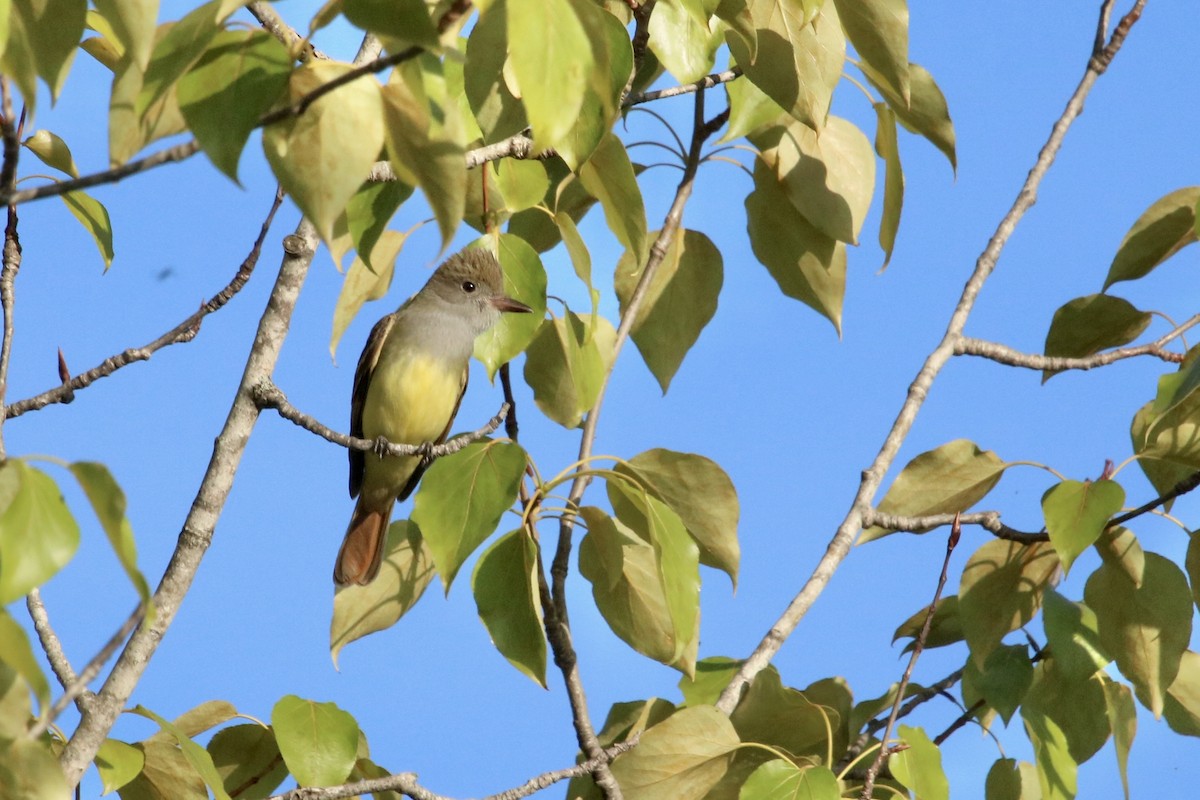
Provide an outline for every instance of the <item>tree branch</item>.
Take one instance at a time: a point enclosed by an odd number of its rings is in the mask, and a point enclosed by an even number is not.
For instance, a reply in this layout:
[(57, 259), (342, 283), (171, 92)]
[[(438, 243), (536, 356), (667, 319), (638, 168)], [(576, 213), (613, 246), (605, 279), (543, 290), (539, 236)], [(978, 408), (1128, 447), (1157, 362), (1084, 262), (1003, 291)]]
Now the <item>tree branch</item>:
[[(13, 418), (55, 403), (70, 403), (74, 398), (74, 393), (132, 363), (147, 360), (157, 351), (171, 345), (188, 342), (195, 338), (205, 317), (221, 308), (246, 285), (258, 261), (264, 241), (283, 198), (282, 190), (278, 188), (272, 204), (250, 251), (228, 284), (186, 319), (148, 344), (138, 348), (131, 348), (110, 357), (93, 368), (65, 381), (59, 386), (13, 404), (4, 408), (4, 419)], [(3, 277), (0, 273), (0, 288)]]
[(954, 349), (954, 355), (967, 355), (983, 357), (1005, 365), (1043, 371), (1088, 370), (1114, 363), (1121, 360), (1146, 355), (1150, 355), (1171, 363), (1182, 363), (1185, 354), (1165, 350), (1166, 345), (1196, 325), (1200, 323), (1200, 314), (1197, 314), (1155, 341), (1141, 345), (1112, 350), (1081, 358), (1057, 357), (1023, 353), (998, 343), (967, 337), (960, 338)]
[(1085, 99), (1099, 76), (1120, 47), (1125, 35), (1136, 20), (1144, 0), (1136, 0), (1134, 8), (1118, 28), (1102, 52), (1108, 54), (1102, 62), (1094, 55), (1042, 148), (1016, 198), (979, 257), (951, 316), (943, 339), (929, 355), (909, 387), (907, 396), (876, 457), (864, 472), (852, 504), (807, 581), (735, 674), (718, 699), (717, 708), (730, 714), (740, 698), (742, 690), (772, 659), (806, 614), (847, 555), (887, 471), (907, 436), (934, 380), (953, 355), (982, 287), (995, 268), (1006, 243), (1020, 221), (1035, 202), (1039, 186), (1054, 160), (1070, 126), (1082, 112)]
[(640, 104), (696, 92), (705, 89), (712, 88), (720, 84), (734, 80), (742, 75), (742, 69), (736, 66), (731, 69), (718, 73), (711, 74), (691, 83), (657, 90), (638, 93), (627, 96), (622, 103), (622, 108), (627, 108)]
[(422, 455), (432, 460), (456, 452), (494, 432), (504, 421), (510, 410), (508, 403), (504, 403), (496, 414), (484, 426), (473, 432), (458, 435), (440, 444), (427, 442), (420, 444), (390, 443), (381, 437), (376, 440), (360, 439), (337, 432), (298, 410), (288, 402), (284, 394), (268, 377), (252, 388), (252, 396), (260, 410), (273, 409), (283, 418), (335, 444), (352, 449), (390, 456), (401, 456)]
[(26, 605), (41, 645), (53, 672), (65, 691), (77, 682), (77, 677), (66, 656), (59, 638), (51, 624), (39, 589), (35, 587), (26, 595)]
[(941, 514), (921, 516), (907, 516), (887, 514), (874, 509), (866, 509), (862, 515), (862, 524), (864, 528), (876, 526), (897, 531), (905, 531), (920, 534), (951, 524), (958, 518), (961, 524), (978, 525), (991, 533), (997, 538), (1027, 544), (1049, 541), (1049, 537), (1044, 530), (1036, 533), (1021, 531), (1005, 525), (1000, 521), (1001, 515), (999, 511), (988, 511), (959, 514)]
[(247, 4), (247, 9), (267, 32), (271, 33), (275, 38), (291, 51), (294, 46), (303, 42), (303, 46), (296, 59), (302, 63), (306, 63), (313, 59), (324, 60), (329, 59), (327, 55), (315, 48), (311, 41), (307, 41), (293, 28), (282, 19), (271, 4), (262, 0), (256, 0)]
[(896, 696), (881, 739), (881, 746), (872, 765), (867, 771), (860, 800), (871, 800), (875, 780), (880, 770), (894, 750), (887, 744), (899, 716), (905, 692), (918, 659), (923, 651), (929, 634), (936, 609), (947, 581), (950, 559), (961, 535), (961, 527), (957, 519), (952, 526), (947, 542), (945, 555), (932, 602), (928, 607), (921, 631), (915, 641), (911, 656), (897, 688)]
[(183, 161), (200, 151), (200, 146), (194, 139), (166, 149), (141, 159), (107, 170), (76, 178), (27, 189), (8, 192), (0, 189), (0, 204), (16, 205), (47, 197), (62, 195), (78, 189), (83, 189), (102, 184), (114, 183), (130, 176), (164, 164)]

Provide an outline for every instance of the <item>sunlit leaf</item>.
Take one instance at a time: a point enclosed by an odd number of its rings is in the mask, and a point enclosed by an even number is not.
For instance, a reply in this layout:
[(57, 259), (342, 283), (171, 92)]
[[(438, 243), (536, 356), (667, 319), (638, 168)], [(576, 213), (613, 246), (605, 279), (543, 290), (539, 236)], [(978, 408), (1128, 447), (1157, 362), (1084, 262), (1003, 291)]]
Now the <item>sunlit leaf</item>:
[(154, 47), (157, 17), (159, 8), (159, 0), (96, 0), (95, 5), (98, 12), (108, 24), (112, 33), (124, 51), (132, 54), (133, 61), (143, 70), (147, 67)]
[(45, 164), (75, 177), (79, 177), (79, 173), (70, 150), (65, 141), (50, 131), (42, 129), (36, 131), (22, 142), (23, 146), (27, 148)]
[[(4, 610), (0, 607), (0, 661), (12, 668), (32, 690), (43, 711), (50, 702), (50, 691), (48, 683), (35, 655), (25, 630)], [(13, 738), (24, 733), (25, 721), (21, 719), (19, 732), (10, 737), (0, 732), (0, 738)], [(24, 705), (28, 706), (28, 694)]]
[(547, 653), (538, 583), (537, 546), (522, 528), (500, 538), (480, 556), (472, 577), (472, 587), (478, 610), (495, 646), (508, 661), (544, 688)]
[(107, 794), (124, 786), (134, 779), (143, 769), (145, 762), (145, 756), (142, 750), (125, 742), (111, 738), (105, 740), (100, 746), (94, 759), (102, 784), (102, 794)]
[[(377, 158), (384, 141), (380, 88), (375, 78), (367, 77), (352, 82), (315, 100), (303, 114), (267, 126), (263, 133), (263, 146), (274, 173), (303, 212), (310, 218), (325, 241), (331, 241), (334, 222), (344, 210)], [(285, 98), (288, 103), (295, 102), (319, 86), (348, 72), (353, 67), (338, 62), (315, 60), (298, 68), (291, 74)], [(345, 147), (347, 141), (354, 141), (355, 147)]]
[(60, 196), (67, 207), (93, 239), (102, 257), (106, 271), (111, 264), (114, 256), (112, 224), (105, 206), (81, 190), (75, 190)]
[(399, 44), (409, 44), (430, 47), (438, 44), (438, 32), (430, 16), (429, 10), (423, 0), (343, 0), (342, 12), (346, 19), (359, 28), (387, 38), (394, 48)]
[(758, 767), (745, 782), (739, 794), (739, 800), (838, 800), (841, 794), (837, 777), (829, 768), (821, 766), (798, 767), (783, 759), (774, 759)]
[[(506, 0), (508, 29), (509, 58), (538, 148), (555, 147), (570, 131), (583, 104), (590, 75), (595, 65), (591, 43), (584, 25), (569, 0)], [(555, 80), (547, 80), (547, 76), (555, 76)]]
[(157, 722), (163, 730), (171, 735), (175, 740), (187, 761), (213, 793), (215, 800), (231, 800), (230, 795), (225, 791), (223, 783), (214, 766), (211, 757), (205, 749), (189, 738), (186, 731), (180, 730), (177, 726), (142, 706), (139, 705), (132, 709), (132, 713), (140, 715)]
[(1125, 235), (1110, 266), (1104, 285), (1105, 290), (1115, 282), (1141, 278), (1187, 245), (1197, 241), (1196, 223), (1196, 208), (1200, 198), (1200, 185), (1176, 190), (1154, 202), (1137, 220)]
[(140, 743), (134, 746), (143, 754), (143, 770), (131, 781), (119, 790), (122, 800), (208, 800), (209, 794), (204, 782), (178, 746), (172, 742), (154, 740)]
[(893, 254), (902, 211), (905, 181), (899, 154), (895, 113), (883, 103), (876, 103), (877, 125), (875, 144), (875, 151), (885, 162), (885, 182), (882, 213), (880, 218), (879, 245), (886, 255), (881, 269), (886, 269)]
[(831, 0), (836, 4), (842, 25), (861, 60), (872, 66), (891, 91), (907, 103), (909, 99), (908, 35), (909, 15), (906, 0)]
[(700, 79), (712, 70), (716, 50), (724, 40), (720, 32), (711, 32), (706, 15), (697, 0), (661, 0), (655, 7), (649, 23), (649, 45), (661, 64), (681, 83), (689, 83)]
[(901, 724), (897, 729), (898, 737), (907, 745), (906, 749), (892, 755), (888, 763), (893, 774), (902, 784), (911, 789), (918, 800), (949, 800), (949, 786), (942, 765), (941, 752), (922, 729)]
[(957, 169), (956, 154), (956, 137), (945, 97), (929, 72), (916, 63), (909, 63), (909, 97), (907, 102), (888, 88), (885, 79), (864, 62), (860, 66), (868, 80), (878, 89), (903, 126), (908, 130), (921, 135), (947, 156), (953, 169)]
[(0, 787), (4, 788), (4, 800), (61, 800), (72, 795), (56, 756), (44, 741), (22, 737), (11, 741), (0, 741)]
[(1064, 571), (1068, 571), (1075, 558), (1097, 540), (1108, 520), (1122, 508), (1125, 498), (1125, 491), (1117, 482), (1107, 479), (1095, 481), (1064, 480), (1047, 490), (1042, 497), (1042, 507), (1050, 540), (1059, 556)]
[(0, 576), (0, 606), (6, 605), (46, 582), (71, 559), (79, 545), (79, 528), (65, 503), (55, 482), (43, 472), (11, 458), (0, 467), (0, 501), (11, 499), (8, 503), (0, 503)]
[(1130, 798), (1128, 774), (1128, 759), (1137, 728), (1136, 711), (1131, 691), (1126, 685), (1106, 679), (1103, 684), (1110, 724), (1112, 729), (1118, 767), (1126, 800)]
[(1074, 800), (1077, 790), (1077, 780), (1078, 764), (1069, 753), (1065, 736), (1057, 724), (1051, 719), (1043, 715), (1032, 715), (1024, 719), (1027, 734), (1033, 746), (1042, 800)]
[(1038, 775), (1035, 765), (1009, 758), (1000, 758), (995, 761), (988, 773), (985, 785), (985, 800), (1041, 800), (1041, 793)]
[(598, 318), (589, 332), (587, 323), (568, 310), (564, 316), (545, 320), (537, 335), (527, 348), (524, 375), (526, 382), (534, 391), (534, 399), (540, 409), (551, 419), (568, 428), (576, 428), (595, 403), (608, 366), (611, 362), (615, 331), (606, 319)]
[(624, 248), (640, 261), (646, 254), (646, 215), (641, 193), (626, 148), (614, 134), (608, 133), (587, 162), (579, 168), (579, 178), (585, 189), (600, 201), (608, 226)]
[(434, 576), (432, 557), (416, 525), (408, 520), (400, 520), (390, 524), (383, 563), (377, 578), (365, 586), (351, 585), (339, 589), (335, 595), (330, 632), (330, 648), (335, 667), (341, 650), (345, 645), (368, 634), (389, 628), (415, 605)]
[(464, 73), (465, 93), (486, 144), (499, 141), (519, 132), (528, 126), (524, 105), (513, 93), (503, 77), (503, 71), (508, 57), (506, 5), (504, 0), (496, 0), (479, 16), (468, 37)]
[(374, 247), (371, 259), (373, 267), (369, 267), (360, 256), (356, 256), (347, 272), (334, 309), (330, 347), (330, 356), (334, 357), (342, 335), (366, 302), (380, 299), (386, 295), (391, 284), (396, 260), (407, 238), (405, 233), (389, 230), (384, 232)]
[[(720, 252), (707, 236), (700, 232), (677, 228), (668, 245), (667, 251), (645, 290), (631, 329), (631, 335), (639, 351), (665, 394), (682, 361), (716, 311), (718, 297), (723, 281), (723, 264)], [(644, 271), (644, 263), (626, 250), (617, 266), (614, 285), (624, 317)]]
[[(1046, 356), (1080, 358), (1090, 356), (1103, 350), (1124, 345), (1136, 339), (1148, 326), (1153, 316), (1148, 312), (1140, 311), (1127, 301), (1107, 294), (1093, 294), (1070, 301), (1056, 310), (1046, 337), (1044, 352)], [(1046, 369), (1043, 373), (1043, 383), (1059, 371)]]
[[(75, 462), (68, 468), (79, 482), (94, 510), (108, 539), (124, 570), (137, 591), (142, 602), (147, 604), (150, 599), (150, 590), (147, 582), (137, 566), (137, 551), (130, 523), (126, 515), (126, 499), (124, 493), (104, 464), (93, 462)], [(147, 615), (153, 619), (153, 609), (149, 607)]]
[[(928, 635), (923, 646), (927, 649), (946, 646), (963, 640), (964, 635), (958, 609), (958, 595), (949, 595), (940, 598), (935, 608)], [(892, 643), (901, 638), (909, 638), (913, 640), (906, 645), (904, 652), (909, 652), (915, 646), (915, 642), (923, 628), (928, 611), (928, 606), (922, 606), (894, 630)]]
[(359, 727), (353, 717), (333, 703), (318, 703), (289, 694), (279, 700), (272, 710), (271, 723), (279, 749), (290, 773), (301, 787), (317, 787), (338, 785), (344, 782), (354, 765), (359, 739)]
[(443, 457), (434, 462), (421, 482), (415, 496), (412, 519), (420, 529), (447, 592), (466, 558), (495, 531), (503, 514), (515, 501), (519, 484), (525, 470), (527, 457), (525, 451), (516, 443), (492, 440), (472, 443), (458, 452)]
[(1070, 679), (1084, 679), (1106, 666), (1110, 660), (1100, 641), (1095, 612), (1084, 604), (1072, 602), (1053, 590), (1047, 590), (1044, 595), (1043, 623), (1048, 643), (1059, 671)]
[(643, 734), (637, 747), (617, 758), (611, 766), (626, 798), (630, 800), (657, 800), (668, 797), (674, 800), (700, 800), (725, 772), (732, 755), (740, 743), (729, 719), (713, 706), (700, 706), (680, 710)]
[[(877, 508), (882, 513), (903, 516), (923, 516), (949, 514), (966, 511), (985, 497), (1001, 478), (1007, 466), (992, 450), (985, 451), (969, 440), (957, 439), (914, 457), (901, 471)], [(865, 528), (859, 539), (860, 544), (880, 538), (894, 531), (878, 526)]]
[(1082, 678), (1063, 672), (1052, 655), (1035, 664), (1032, 684), (1024, 698), (1021, 714), (1026, 721), (1041, 717), (1049, 718), (1060, 730), (1066, 742), (1070, 757), (1077, 763), (1083, 763), (1091, 758), (1103, 747), (1111, 732), (1102, 682), (1101, 673)]
[(1002, 540), (991, 540), (982, 545), (970, 558), (963, 569), (959, 590), (959, 614), (972, 657), (981, 666), (1007, 633), (1031, 621), (1041, 605), (1043, 592), (1056, 584), (1060, 571), (1059, 560), (1050, 543), (1040, 542), (1028, 545)]
[(1165, 694), (1177, 675), (1181, 659), (1190, 639), (1193, 612), (1191, 594), (1186, 577), (1173, 562), (1155, 553), (1147, 552), (1143, 585), (1138, 588), (1115, 567), (1105, 563), (1089, 577), (1085, 590), (1085, 602), (1096, 612), (1101, 642), (1115, 660), (1119, 669), (1138, 689), (1140, 698), (1157, 718), (1162, 715)]

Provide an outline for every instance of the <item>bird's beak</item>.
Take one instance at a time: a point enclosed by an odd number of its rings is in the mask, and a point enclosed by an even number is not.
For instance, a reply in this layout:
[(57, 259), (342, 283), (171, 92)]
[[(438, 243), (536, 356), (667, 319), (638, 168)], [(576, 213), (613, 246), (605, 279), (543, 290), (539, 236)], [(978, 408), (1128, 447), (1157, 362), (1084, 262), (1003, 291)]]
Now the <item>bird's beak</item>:
[(494, 308), (502, 312), (531, 313), (532, 309), (528, 306), (514, 299), (507, 296), (492, 297), (490, 301)]

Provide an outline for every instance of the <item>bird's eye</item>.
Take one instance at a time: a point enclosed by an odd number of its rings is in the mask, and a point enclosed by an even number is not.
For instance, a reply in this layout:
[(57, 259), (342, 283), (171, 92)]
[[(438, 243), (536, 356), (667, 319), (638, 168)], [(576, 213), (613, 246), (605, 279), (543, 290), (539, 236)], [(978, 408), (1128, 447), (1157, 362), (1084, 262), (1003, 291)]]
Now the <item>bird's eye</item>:
[(461, 284), (461, 288), (468, 293), (473, 293), (476, 289), (476, 284), (471, 281), (465, 281)]

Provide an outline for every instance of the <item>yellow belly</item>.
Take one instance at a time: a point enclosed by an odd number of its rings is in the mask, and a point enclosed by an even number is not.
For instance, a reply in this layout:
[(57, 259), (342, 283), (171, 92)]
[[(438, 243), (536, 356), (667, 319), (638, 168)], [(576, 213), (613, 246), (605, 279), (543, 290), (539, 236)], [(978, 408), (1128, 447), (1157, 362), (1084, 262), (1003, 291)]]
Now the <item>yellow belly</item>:
[[(462, 365), (447, 365), (433, 358), (419, 354), (388, 358), (385, 351), (372, 376), (362, 416), (364, 438), (371, 439), (381, 436), (394, 443), (418, 444), (437, 439), (445, 430), (456, 407), (461, 389)], [(364, 492), (399, 492), (419, 462), (418, 457), (381, 459), (368, 453), (365, 465)]]

